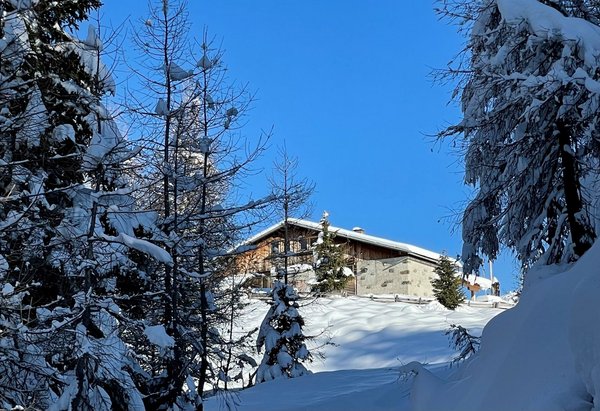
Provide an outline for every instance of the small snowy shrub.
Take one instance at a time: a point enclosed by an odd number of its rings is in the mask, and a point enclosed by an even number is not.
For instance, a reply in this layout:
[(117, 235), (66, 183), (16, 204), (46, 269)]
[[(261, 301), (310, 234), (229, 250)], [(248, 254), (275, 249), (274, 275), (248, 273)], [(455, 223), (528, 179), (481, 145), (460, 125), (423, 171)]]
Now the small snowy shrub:
[(445, 333), (445, 335), (449, 335), (450, 342), (450, 346), (459, 352), (459, 355), (452, 360), (451, 365), (465, 360), (479, 350), (481, 337), (475, 336), (469, 333), (467, 329), (459, 325), (451, 324), (449, 329)]
[(298, 310), (297, 295), (292, 286), (276, 280), (273, 286), (271, 307), (261, 325), (257, 341), (257, 348), (259, 352), (264, 348), (265, 352), (256, 374), (256, 383), (259, 383), (280, 378), (293, 378), (310, 373), (302, 363), (311, 360), (311, 355), (305, 344), (306, 338), (303, 334), (302, 329), (304, 321)]

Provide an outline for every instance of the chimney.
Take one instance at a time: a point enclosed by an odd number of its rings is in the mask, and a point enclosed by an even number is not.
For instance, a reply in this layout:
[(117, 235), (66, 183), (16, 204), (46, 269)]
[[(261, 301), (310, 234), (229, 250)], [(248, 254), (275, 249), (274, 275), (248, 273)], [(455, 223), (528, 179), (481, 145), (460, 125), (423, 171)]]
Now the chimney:
[(362, 228), (357, 226), (357, 227), (352, 228), (352, 231), (359, 234), (365, 234), (365, 230)]

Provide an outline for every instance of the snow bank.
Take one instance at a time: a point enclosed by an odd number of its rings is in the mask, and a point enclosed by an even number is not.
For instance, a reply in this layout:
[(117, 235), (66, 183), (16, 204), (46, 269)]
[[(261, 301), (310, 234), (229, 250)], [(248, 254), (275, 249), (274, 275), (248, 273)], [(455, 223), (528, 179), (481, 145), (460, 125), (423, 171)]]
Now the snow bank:
[(475, 298), (475, 301), (482, 302), (488, 302), (492, 303), (499, 302), (508, 302), (506, 299), (498, 296), (490, 295), (482, 295), (484, 296), (479, 296)]
[(417, 372), (411, 395), (412, 410), (461, 410), (592, 410), (592, 398), (600, 394), (600, 330), (597, 325), (600, 321), (600, 278), (597, 267), (600, 260), (600, 243), (597, 243), (574, 267), (562, 273), (548, 276), (543, 271), (555, 271), (553, 267), (543, 267), (532, 273), (535, 277), (544, 278), (525, 290), (517, 306), (492, 319), (483, 331), (481, 351), (462, 367), (448, 380), (441, 379), (410, 364), (405, 370)]
[(232, 395), (228, 398), (224, 394), (208, 399), (205, 403), (205, 408), (209, 411), (218, 411), (232, 409), (247, 411), (384, 411), (404, 409), (409, 405), (406, 389), (402, 390), (398, 383), (399, 375), (397, 371), (392, 369), (378, 369), (376, 370), (351, 370), (321, 373), (304, 376), (300, 378), (280, 380), (260, 384), (250, 389)]

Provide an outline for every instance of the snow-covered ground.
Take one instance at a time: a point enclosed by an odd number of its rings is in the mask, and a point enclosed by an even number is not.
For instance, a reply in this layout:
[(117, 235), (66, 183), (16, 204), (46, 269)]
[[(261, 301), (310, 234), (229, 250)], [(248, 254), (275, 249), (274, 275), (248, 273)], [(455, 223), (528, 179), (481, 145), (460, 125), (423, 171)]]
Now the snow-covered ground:
[[(308, 331), (314, 333), (328, 324), (333, 341), (340, 345), (325, 347), (326, 360), (313, 364), (315, 374), (294, 379), (264, 383), (231, 397), (240, 410), (287, 411), (314, 410), (425, 410), (429, 411), (510, 410), (548, 411), (557, 410), (590, 411), (599, 410), (600, 386), (600, 279), (598, 268), (600, 261), (600, 241), (574, 265), (548, 266), (531, 269), (518, 306), (500, 313), (497, 309), (462, 307), (453, 312), (447, 311), (434, 302), (424, 306), (415, 306), (402, 303), (385, 303), (355, 298), (325, 299), (303, 309), (309, 323)], [(452, 323), (459, 323), (475, 332), (484, 325), (480, 351), (460, 366), (451, 369), (446, 365), (453, 355), (442, 333)], [(207, 410), (223, 409), (228, 404), (223, 396), (208, 400)]]
[[(425, 410), (429, 411), (510, 410), (550, 410), (599, 411), (600, 385), (600, 278), (598, 271), (600, 260), (600, 241), (574, 265), (544, 266), (530, 270), (518, 305), (506, 311), (489, 308), (460, 307), (454, 312), (445, 309), (435, 302), (422, 306), (357, 298), (320, 299), (302, 309), (308, 322), (307, 333), (317, 334), (326, 327), (334, 343), (323, 348), (326, 358), (311, 365), (314, 374), (290, 380), (273, 381), (242, 391), (226, 400), (223, 395), (207, 400), (207, 410), (218, 410), (236, 404), (239, 410), (283, 411), (368, 410)], [(454, 355), (443, 332), (453, 323), (462, 325), (476, 334), (484, 327), (480, 351), (460, 366), (449, 369), (448, 363)], [(267, 308), (254, 301), (243, 320), (248, 327), (258, 323)], [(315, 341), (322, 344), (326, 335), (320, 335)]]
[[(550, 411), (554, 410), (597, 411), (600, 394), (600, 278), (598, 267), (600, 262), (600, 242), (597, 242), (576, 264), (559, 266), (544, 266), (530, 270), (518, 305), (506, 311), (489, 308), (460, 307), (455, 311), (448, 311), (435, 302), (422, 306), (357, 298), (319, 299), (301, 310), (308, 321), (307, 334), (318, 334), (325, 328), (335, 344), (322, 347), (326, 358), (311, 365), (314, 374), (290, 380), (268, 382), (243, 391), (226, 401), (224, 396), (208, 399), (207, 410), (225, 409), (226, 405), (236, 403), (239, 410), (285, 411), (314, 410), (413, 410), (442, 411), (497, 410)], [(480, 351), (460, 366), (449, 369), (448, 364), (454, 355), (443, 333), (451, 324), (460, 324), (476, 335), (484, 326)], [(258, 302), (253, 302), (243, 320), (247, 327), (258, 324), (266, 309)], [(323, 333), (315, 341), (322, 344), (326, 337)]]
[[(303, 301), (306, 305), (300, 309), (307, 323), (305, 329), (307, 335), (316, 335), (312, 345), (319, 348), (326, 358), (316, 360), (308, 366), (315, 374), (290, 380), (267, 382), (228, 397), (218, 396), (208, 400), (207, 410), (227, 409), (227, 404), (237, 403), (240, 410), (371, 410), (406, 409), (409, 404), (407, 394), (410, 386), (409, 381), (401, 379), (399, 367), (414, 361), (420, 361), (443, 375), (453, 371), (447, 365), (457, 353), (450, 348), (448, 337), (443, 333), (453, 324), (460, 324), (478, 336), (486, 322), (504, 310), (489, 308), (460, 307), (455, 311), (447, 310), (435, 301), (424, 306), (398, 302), (381, 302), (359, 297), (337, 297)], [(252, 300), (240, 322), (240, 326), (246, 330), (259, 326), (268, 308), (266, 302)]]
[(598, 267), (600, 262), (600, 241), (596, 243), (574, 266), (544, 266), (530, 270), (527, 275), (525, 288), (518, 305), (493, 319), (484, 329), (480, 353), (450, 376), (434, 375), (412, 363), (406, 367), (417, 372), (411, 390), (411, 409), (432, 411), (501, 410), (567, 410), (588, 411), (599, 410), (600, 386), (600, 317), (600, 279)]
[[(429, 411), (510, 410), (563, 410), (586, 411), (599, 410), (600, 386), (600, 278), (598, 271), (600, 260), (600, 241), (574, 265), (544, 266), (530, 270), (519, 304), (506, 311), (490, 308), (459, 307), (456, 311), (448, 311), (435, 302), (421, 306), (404, 303), (373, 301), (359, 297), (319, 299), (301, 309), (307, 320), (306, 333), (319, 335), (314, 342), (322, 345), (329, 336), (335, 344), (321, 347), (326, 359), (311, 364), (314, 374), (294, 379), (267, 382), (228, 397), (218, 396), (207, 400), (207, 410), (227, 409), (228, 405), (244, 410), (281, 411), (318, 410), (425, 410)], [(476, 334), (484, 327), (480, 352), (459, 366), (449, 369), (448, 363), (454, 355), (443, 333), (451, 324), (459, 324)], [(241, 322), (248, 328), (258, 325), (266, 310), (266, 304), (253, 300)]]

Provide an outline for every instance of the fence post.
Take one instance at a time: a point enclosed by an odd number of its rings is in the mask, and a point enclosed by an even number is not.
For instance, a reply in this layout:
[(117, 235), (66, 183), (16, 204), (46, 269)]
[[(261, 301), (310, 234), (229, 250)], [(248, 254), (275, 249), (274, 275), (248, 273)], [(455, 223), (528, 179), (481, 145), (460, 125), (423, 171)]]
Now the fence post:
[(399, 297), (396, 293), (394, 300), (395, 302), (399, 302), (400, 300), (399, 301)]

